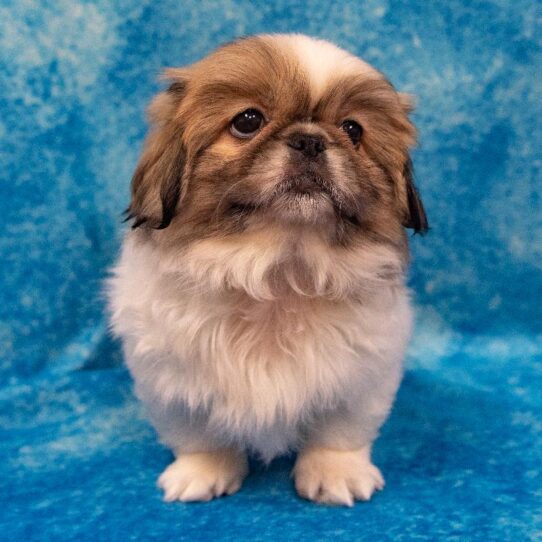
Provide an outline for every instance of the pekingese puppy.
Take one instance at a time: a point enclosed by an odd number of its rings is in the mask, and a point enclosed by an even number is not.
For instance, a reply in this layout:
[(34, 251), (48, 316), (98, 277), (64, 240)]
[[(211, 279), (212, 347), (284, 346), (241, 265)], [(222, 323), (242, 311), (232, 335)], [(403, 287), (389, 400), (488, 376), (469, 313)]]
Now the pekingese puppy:
[(158, 479), (167, 501), (203, 501), (238, 491), (247, 472), (247, 452), (253, 452), (265, 461), (290, 450), (299, 451), (292, 475), (300, 496), (322, 503), (352, 505), (355, 500), (367, 500), (385, 484), (379, 469), (371, 463), (371, 445), (389, 412), (402, 375), (402, 360), (411, 329), (411, 310), (404, 278), (409, 254), (405, 228), (426, 232), (428, 221), (413, 181), (409, 149), (415, 142), (415, 129), (407, 117), (412, 108), (410, 98), (395, 91), (383, 75), (366, 63), (328, 42), (299, 35), (263, 35), (230, 42), (190, 67), (164, 71), (171, 85), (154, 99), (150, 107), (151, 130), (133, 178), (128, 219), (133, 220), (109, 288), (113, 332), (122, 338), (127, 364), (162, 441), (173, 450), (176, 459)]

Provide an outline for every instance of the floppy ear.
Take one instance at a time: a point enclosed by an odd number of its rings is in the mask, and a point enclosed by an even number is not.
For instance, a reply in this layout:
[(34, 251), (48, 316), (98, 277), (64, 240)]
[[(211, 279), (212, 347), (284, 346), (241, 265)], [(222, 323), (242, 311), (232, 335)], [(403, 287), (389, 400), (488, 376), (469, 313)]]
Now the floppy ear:
[(155, 97), (149, 108), (149, 117), (152, 124), (152, 129), (145, 142), (143, 151), (133, 176), (131, 188), (131, 201), (127, 211), (127, 220), (134, 219), (132, 228), (136, 228), (144, 224), (156, 229), (166, 228), (175, 216), (177, 205), (181, 196), (183, 175), (185, 167), (186, 153), (182, 143), (182, 125), (176, 117), (176, 112), (185, 92), (185, 83), (179, 80), (172, 83), (168, 89)]
[[(414, 230), (414, 232), (423, 234), (427, 232), (429, 227), (423, 204), (414, 182), (413, 165), (409, 154), (403, 155), (401, 160), (402, 170), (396, 171), (399, 175), (397, 190), (403, 217), (403, 226)], [(415, 137), (415, 129), (407, 116), (414, 110), (415, 104), (415, 97), (409, 94), (398, 92), (397, 95), (402, 112), (407, 123), (405, 133), (408, 134), (408, 140), (407, 147), (414, 143)]]
[(423, 234), (427, 232), (429, 228), (428, 222), (422, 201), (420, 197), (417, 189), (414, 183), (413, 174), (413, 166), (409, 156), (403, 168), (403, 180), (406, 190), (406, 211), (403, 223), (403, 227), (414, 229), (414, 232)]

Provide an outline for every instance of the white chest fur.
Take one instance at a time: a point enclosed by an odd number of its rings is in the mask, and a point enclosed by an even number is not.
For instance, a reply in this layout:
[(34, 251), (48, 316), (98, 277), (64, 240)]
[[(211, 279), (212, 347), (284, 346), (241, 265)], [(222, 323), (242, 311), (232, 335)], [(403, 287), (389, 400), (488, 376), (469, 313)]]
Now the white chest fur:
[(284, 296), (254, 296), (239, 288), (188, 287), (185, 278), (167, 270), (171, 263), (163, 263), (153, 248), (128, 239), (110, 285), (113, 330), (123, 338), (128, 365), (144, 400), (164, 406), (181, 403), (193, 411), (207, 411), (210, 425), (257, 442), (258, 436), (279, 429), (286, 433), (294, 433), (300, 421), (308, 420), (316, 413), (335, 408), (349, 395), (356, 394), (366, 397), (364, 408), (378, 410), (379, 395), (371, 392), (387, 379), (386, 398), (395, 392), (400, 377), (402, 356), (410, 330), (410, 310), (406, 290), (400, 285), (384, 285), (362, 299), (338, 297), (308, 296), (301, 293)]

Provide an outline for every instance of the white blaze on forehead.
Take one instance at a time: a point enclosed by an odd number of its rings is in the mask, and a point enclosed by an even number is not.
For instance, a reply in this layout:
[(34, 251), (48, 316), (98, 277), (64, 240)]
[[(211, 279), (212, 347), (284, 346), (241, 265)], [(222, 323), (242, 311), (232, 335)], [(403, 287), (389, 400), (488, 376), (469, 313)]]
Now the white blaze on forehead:
[(277, 46), (290, 55), (294, 55), (300, 67), (310, 80), (312, 96), (314, 102), (321, 98), (322, 94), (331, 82), (344, 76), (366, 74), (380, 79), (381, 74), (374, 68), (359, 58), (327, 41), (310, 37), (302, 34), (276, 34), (267, 36)]

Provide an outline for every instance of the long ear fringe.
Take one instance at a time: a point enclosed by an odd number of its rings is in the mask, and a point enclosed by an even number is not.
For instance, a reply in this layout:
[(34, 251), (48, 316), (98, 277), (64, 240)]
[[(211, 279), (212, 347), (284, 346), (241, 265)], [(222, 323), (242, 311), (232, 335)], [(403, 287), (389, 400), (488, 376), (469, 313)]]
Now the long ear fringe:
[(148, 143), (147, 149), (154, 149), (151, 157), (145, 150), (132, 179), (132, 200), (126, 218), (128, 220), (134, 219), (133, 229), (145, 224), (154, 229), (164, 229), (169, 225), (175, 216), (181, 193), (181, 187), (185, 163), (185, 153), (180, 136), (173, 133), (166, 135), (165, 128), (157, 128), (163, 132), (153, 135), (157, 136), (152, 143)]
[(410, 228), (414, 230), (414, 233), (424, 234), (428, 232), (429, 228), (428, 220), (426, 214), (420, 195), (414, 183), (413, 168), (411, 159), (409, 157), (405, 165), (403, 173), (406, 185), (407, 195), (408, 215), (403, 224), (406, 228)]
[(148, 136), (138, 165), (132, 178), (132, 195), (131, 202), (125, 213), (124, 223), (133, 220), (132, 227), (134, 229), (144, 224), (155, 229), (165, 229), (175, 217), (177, 204), (181, 194), (181, 185), (186, 154), (181, 142), (179, 121), (175, 117), (175, 113), (186, 92), (186, 70), (170, 68), (165, 70), (160, 79), (169, 81), (169, 87), (154, 98), (148, 109), (149, 118), (153, 126)]

